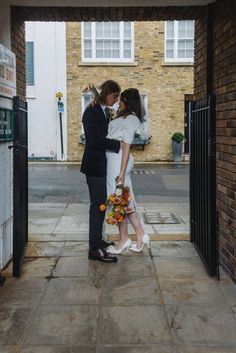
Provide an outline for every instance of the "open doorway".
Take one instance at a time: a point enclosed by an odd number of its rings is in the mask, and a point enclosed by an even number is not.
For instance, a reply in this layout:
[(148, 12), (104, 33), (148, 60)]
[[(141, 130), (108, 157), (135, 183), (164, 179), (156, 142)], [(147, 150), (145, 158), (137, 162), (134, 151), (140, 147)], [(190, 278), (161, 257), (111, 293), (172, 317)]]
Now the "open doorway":
[[(58, 214), (53, 229), (49, 227), (53, 234), (63, 233), (73, 234), (73, 239), (78, 235), (85, 236), (84, 232), (88, 230), (88, 224), (78, 218), (80, 203), (82, 208), (89, 203), (88, 192), (84, 177), (79, 171), (84, 148), (84, 133), (81, 119), (83, 111), (90, 100), (90, 94), (83, 93), (84, 86), (89, 82), (97, 85), (110, 78), (118, 81), (124, 89), (130, 87), (138, 87), (142, 96), (146, 112), (145, 122), (134, 138), (132, 150), (136, 162), (132, 177), (136, 199), (140, 207), (140, 213), (145, 229), (151, 234), (153, 239), (165, 241), (189, 240), (189, 163), (173, 163), (171, 144), (171, 136), (176, 132), (184, 132), (184, 93), (193, 92), (193, 55), (194, 21), (190, 21), (148, 22), (78, 22), (63, 24), (33, 22), (26, 24), (26, 49), (29, 71), (27, 92), (35, 90), (36, 94), (28, 97), (29, 121), (29, 158), (34, 160), (29, 163), (29, 202), (34, 204), (30, 219), (30, 231), (34, 236), (45, 231), (45, 223), (50, 222), (49, 214), (55, 214), (55, 207), (49, 204), (69, 204), (69, 208), (57, 207)], [(52, 128), (56, 137), (59, 125), (49, 125), (52, 121), (57, 122), (59, 117), (56, 110), (56, 99), (55, 94), (57, 90), (62, 91), (66, 109), (63, 115), (68, 151), (66, 158), (68, 163), (56, 164), (42, 164), (45, 159), (60, 162), (60, 143), (58, 153), (54, 153), (54, 158), (50, 158), (50, 147), (45, 155), (44, 150), (48, 141), (52, 142)], [(50, 49), (54, 61), (63, 60), (66, 69), (56, 70), (62, 64), (56, 64), (54, 69), (51, 63), (38, 65), (41, 61), (50, 59), (45, 53)], [(53, 83), (54, 89), (37, 104), (41, 107), (40, 120), (33, 105), (38, 98), (41, 90), (44, 96)], [(117, 229), (107, 226), (106, 233), (117, 237)], [(57, 40), (65, 44), (61, 58), (58, 49)], [(64, 73), (64, 78), (60, 79), (64, 87), (54, 85), (59, 82), (56, 76)], [(71, 220), (70, 224), (65, 224), (64, 212)], [(52, 110), (47, 109), (46, 105), (50, 96)], [(51, 36), (39, 35), (47, 32), (51, 28)], [(41, 219), (37, 220), (36, 202)], [(76, 210), (72, 216), (67, 209)], [(39, 83), (41, 78), (41, 87), (37, 87), (37, 76)], [(36, 144), (38, 144), (39, 152), (35, 153)], [(62, 58), (66, 50), (66, 61)], [(44, 228), (40, 232), (40, 222)], [(38, 52), (41, 46), (42, 53)], [(56, 28), (60, 34), (56, 34)], [(143, 37), (145, 31), (145, 42)]]

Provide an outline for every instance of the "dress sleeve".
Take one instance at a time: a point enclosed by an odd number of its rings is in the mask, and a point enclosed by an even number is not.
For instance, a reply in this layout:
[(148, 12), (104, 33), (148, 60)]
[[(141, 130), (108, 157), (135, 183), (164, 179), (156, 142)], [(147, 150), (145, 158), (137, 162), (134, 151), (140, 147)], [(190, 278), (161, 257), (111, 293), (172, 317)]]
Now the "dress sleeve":
[(125, 143), (132, 144), (134, 137), (135, 134), (137, 130), (140, 125), (140, 121), (139, 120), (136, 116), (132, 115), (130, 115), (125, 118), (124, 119), (124, 125), (122, 131), (122, 139)]

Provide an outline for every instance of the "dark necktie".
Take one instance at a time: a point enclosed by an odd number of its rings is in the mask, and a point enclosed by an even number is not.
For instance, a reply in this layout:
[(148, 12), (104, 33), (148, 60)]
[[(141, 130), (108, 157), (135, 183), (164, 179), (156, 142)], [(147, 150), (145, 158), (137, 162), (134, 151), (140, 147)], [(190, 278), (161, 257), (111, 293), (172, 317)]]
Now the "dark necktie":
[(104, 110), (105, 112), (106, 121), (109, 122), (110, 118), (110, 114), (109, 109), (107, 106)]

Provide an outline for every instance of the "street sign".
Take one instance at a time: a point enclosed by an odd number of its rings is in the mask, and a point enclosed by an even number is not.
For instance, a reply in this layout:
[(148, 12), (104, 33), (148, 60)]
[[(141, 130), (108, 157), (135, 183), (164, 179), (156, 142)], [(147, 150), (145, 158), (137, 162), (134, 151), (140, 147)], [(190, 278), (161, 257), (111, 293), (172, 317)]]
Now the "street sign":
[(15, 54), (0, 44), (0, 95), (11, 98), (16, 95), (16, 65)]
[(64, 111), (64, 103), (63, 102), (59, 100), (58, 103), (58, 108), (57, 109), (59, 113), (65, 112)]
[(0, 141), (12, 141), (13, 139), (13, 112), (12, 110), (0, 108)]

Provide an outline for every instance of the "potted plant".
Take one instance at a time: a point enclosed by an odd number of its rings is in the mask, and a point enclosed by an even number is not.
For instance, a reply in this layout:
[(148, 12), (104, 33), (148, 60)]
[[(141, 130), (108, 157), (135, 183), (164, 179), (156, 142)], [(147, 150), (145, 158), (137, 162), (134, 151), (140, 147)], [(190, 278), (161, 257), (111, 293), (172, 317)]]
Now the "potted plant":
[(180, 132), (176, 132), (172, 135), (171, 140), (172, 138), (172, 146), (173, 158), (175, 162), (179, 162), (182, 161), (182, 148), (184, 137), (184, 135)]

